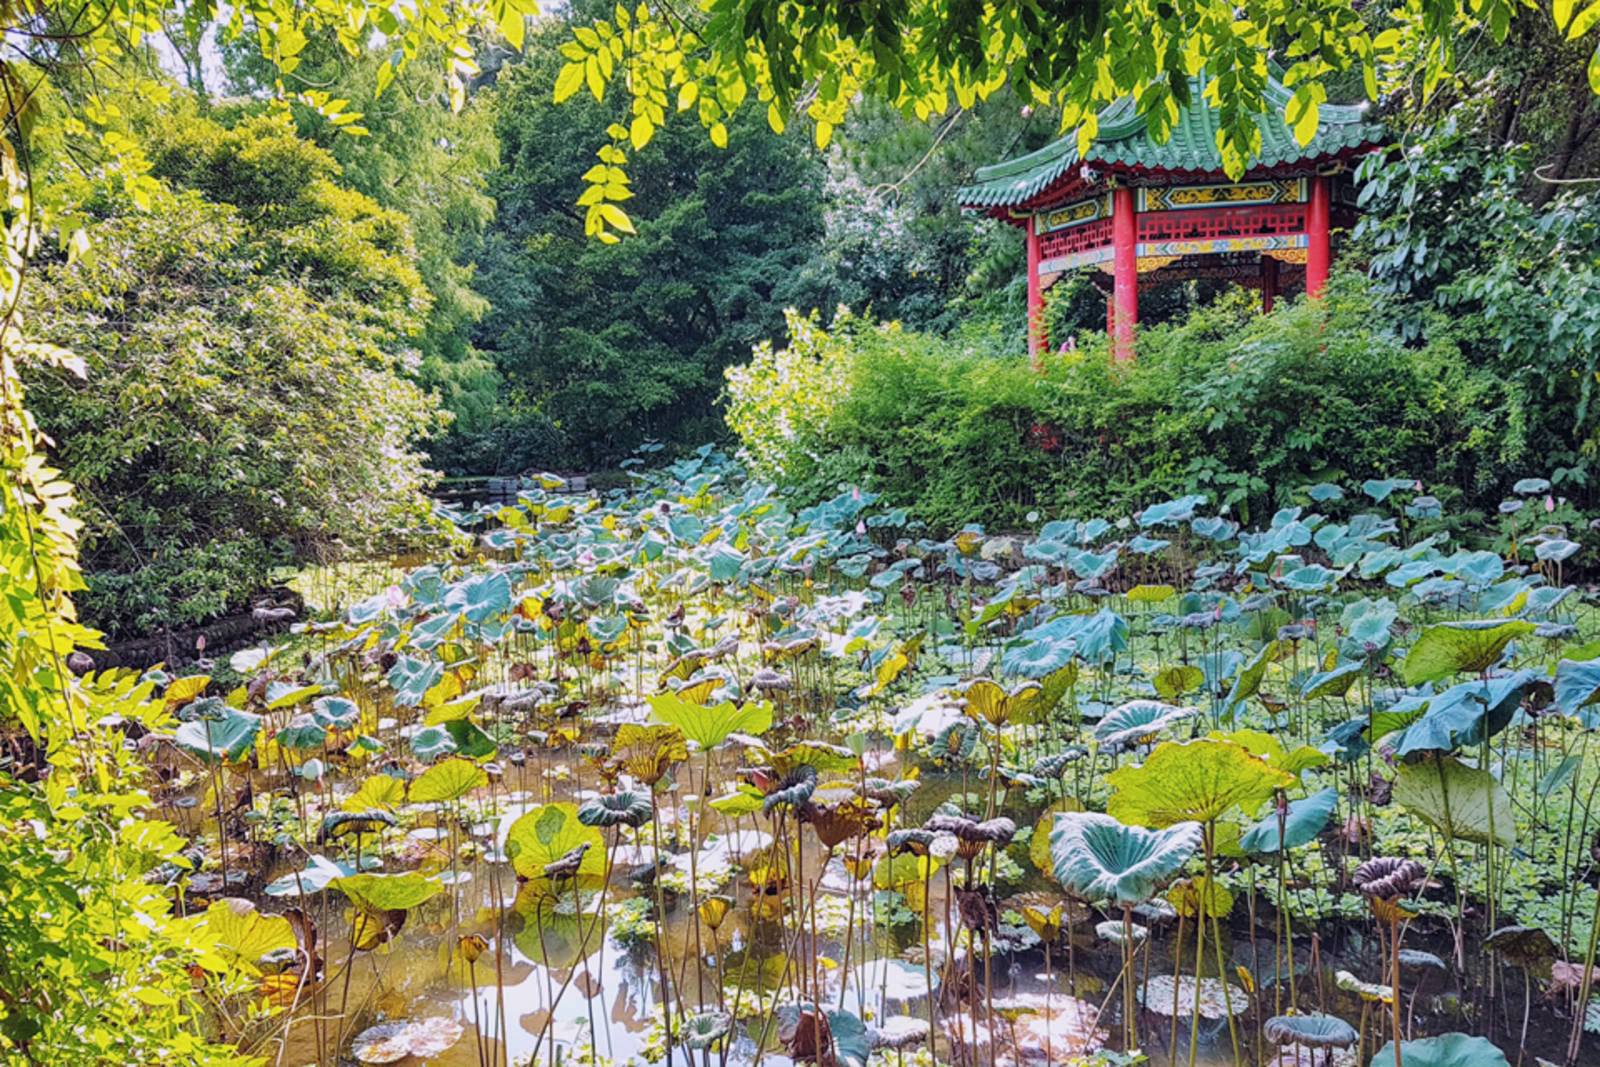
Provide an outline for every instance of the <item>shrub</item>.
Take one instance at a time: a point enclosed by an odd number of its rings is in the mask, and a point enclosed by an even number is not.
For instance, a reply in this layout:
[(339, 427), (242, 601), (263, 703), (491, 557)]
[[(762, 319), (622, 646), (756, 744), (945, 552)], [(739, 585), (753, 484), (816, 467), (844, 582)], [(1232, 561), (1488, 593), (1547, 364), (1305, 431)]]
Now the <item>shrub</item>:
[(1407, 476), (1472, 499), (1486, 498), (1529, 463), (1500, 379), (1468, 367), (1441, 319), (1427, 322), (1428, 342), (1402, 343), (1393, 319), (1414, 309), (1389, 305), (1355, 279), (1336, 281), (1322, 311), (1299, 302), (1262, 317), (1243, 298), (1226, 298), (1171, 325), (1143, 332), (1134, 364), (1113, 364), (1103, 338), (1093, 337), (1077, 351), (1046, 356), (1037, 369), (987, 336), (939, 338), (848, 319), (830, 334), (809, 325), (786, 350), (759, 349), (750, 364), (729, 371), (729, 420), (757, 471), (821, 495), (843, 481), (864, 484), (945, 531), (976, 520), (999, 528), (1020, 525), (1034, 511), (1086, 514), (1139, 506), (1183, 492), (1206, 491), (1244, 517), (1289, 501), (1295, 489), (1312, 482)]

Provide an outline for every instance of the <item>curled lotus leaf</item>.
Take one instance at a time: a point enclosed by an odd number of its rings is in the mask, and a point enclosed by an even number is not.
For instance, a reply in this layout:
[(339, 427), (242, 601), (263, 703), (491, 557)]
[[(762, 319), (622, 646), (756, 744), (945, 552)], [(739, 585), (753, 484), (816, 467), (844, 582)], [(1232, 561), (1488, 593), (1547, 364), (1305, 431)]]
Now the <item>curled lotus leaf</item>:
[(967, 713), (970, 717), (981, 720), (995, 727), (1028, 721), (1039, 702), (1043, 687), (1037, 682), (1027, 682), (1009, 691), (989, 679), (979, 679), (969, 684), (964, 693)]
[(763, 815), (770, 815), (775, 811), (785, 807), (797, 807), (809, 799), (817, 787), (817, 772), (809, 766), (801, 766), (781, 778), (772, 781), (770, 791), (761, 780), (756, 783), (766, 794), (761, 806)]
[(1035, 761), (1031, 768), (1032, 774), (1042, 779), (1058, 779), (1062, 777), (1069, 766), (1088, 755), (1087, 749), (1080, 746), (1070, 746), (1062, 751), (1042, 757)]
[(843, 1011), (820, 1011), (810, 1003), (784, 1005), (776, 1011), (779, 1039), (797, 1063), (814, 1063), (821, 1067), (864, 1067), (872, 1049), (866, 1026), (855, 1014)]
[(1394, 992), (1391, 986), (1368, 982), (1345, 970), (1335, 972), (1335, 984), (1341, 990), (1354, 993), (1363, 1000), (1374, 1003), (1391, 1004), (1394, 1000)]
[(1198, 709), (1191, 707), (1181, 707), (1154, 700), (1133, 700), (1120, 705), (1104, 716), (1095, 728), (1095, 736), (1103, 747), (1112, 748), (1138, 741), (1143, 738), (1152, 737), (1168, 727), (1197, 715)]
[(936, 834), (950, 834), (959, 842), (958, 855), (968, 858), (980, 851), (984, 845), (994, 844), (998, 849), (1005, 847), (1016, 834), (1016, 824), (1010, 819), (1001, 816), (981, 822), (962, 815), (935, 814), (925, 822), (923, 828)]
[(593, 846), (591, 841), (583, 841), (555, 861), (544, 865), (542, 872), (545, 877), (554, 881), (569, 879), (578, 874), (585, 856)]
[(921, 783), (920, 779), (904, 779), (893, 781), (877, 778), (866, 778), (865, 783), (867, 797), (886, 809), (903, 803), (920, 788)]
[(1547, 979), (1551, 976), (1553, 964), (1559, 953), (1556, 945), (1544, 929), (1518, 925), (1509, 925), (1496, 930), (1484, 941), (1484, 948), (1495, 952), (1515, 966), (1535, 976)]
[(624, 825), (637, 828), (650, 820), (652, 809), (651, 799), (648, 794), (640, 790), (625, 790), (607, 794), (586, 801), (578, 809), (578, 820), (589, 827), (605, 828)]
[(322, 842), (351, 834), (363, 834), (372, 833), (397, 824), (395, 816), (385, 811), (375, 809), (361, 812), (347, 811), (334, 812), (324, 816), (318, 834), (318, 841)]
[(710, 1011), (692, 1015), (683, 1021), (680, 1032), (680, 1038), (687, 1049), (699, 1051), (708, 1049), (731, 1032), (733, 1020), (728, 1013), (720, 1011)]
[(1397, 953), (1398, 961), (1402, 967), (1418, 970), (1425, 968), (1437, 970), (1443, 972), (1449, 969), (1442, 958), (1433, 953), (1422, 950), (1401, 948)]
[(1142, 944), (1148, 939), (1149, 931), (1146, 926), (1136, 923), (1130, 923), (1125, 926), (1120, 920), (1105, 920), (1096, 924), (1094, 929), (1096, 936), (1115, 945), (1122, 946), (1129, 944), (1136, 946)]
[(1354, 883), (1357, 889), (1366, 896), (1384, 899), (1391, 899), (1409, 895), (1417, 889), (1425, 874), (1424, 868), (1416, 861), (1397, 857), (1375, 857), (1362, 863), (1355, 872)]
[(1159, 885), (1176, 876), (1201, 842), (1201, 825), (1188, 821), (1158, 830), (1123, 824), (1112, 816), (1087, 812), (1070, 812), (1057, 815), (1050, 833), (1050, 851), (1055, 877), (1070, 894), (1087, 901), (1107, 900), (1124, 905), (1138, 904), (1153, 895)]
[(1263, 1036), (1276, 1045), (1300, 1045), (1313, 1048), (1349, 1048), (1358, 1038), (1358, 1031), (1347, 1022), (1335, 1016), (1320, 1014), (1278, 1016), (1271, 1018), (1263, 1025)]
[(297, 751), (320, 750), (327, 741), (327, 729), (309, 713), (303, 713), (293, 717), (288, 725), (279, 731), (275, 737), (277, 744), (286, 749)]
[(934, 831), (922, 828), (905, 828), (892, 831), (888, 834), (886, 842), (891, 855), (902, 855), (925, 856), (929, 854), (936, 836)]
[(825, 848), (831, 849), (846, 841), (866, 834), (882, 825), (875, 805), (869, 800), (848, 789), (827, 787), (814, 790), (812, 796), (795, 807), (796, 815), (800, 820), (809, 824)]
[(610, 759), (611, 763), (645, 785), (652, 787), (674, 766), (688, 757), (685, 735), (679, 727), (665, 724), (643, 725), (628, 723), (619, 727), (614, 739)]

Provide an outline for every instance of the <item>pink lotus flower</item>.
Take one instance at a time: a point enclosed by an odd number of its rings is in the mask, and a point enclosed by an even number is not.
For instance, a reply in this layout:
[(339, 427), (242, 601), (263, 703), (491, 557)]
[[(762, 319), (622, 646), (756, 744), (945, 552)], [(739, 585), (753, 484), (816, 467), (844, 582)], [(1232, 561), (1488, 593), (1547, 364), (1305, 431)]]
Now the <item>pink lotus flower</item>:
[(1547, 494), (1545, 502), (1545, 509), (1548, 514), (1555, 510), (1555, 503), (1552, 495)]

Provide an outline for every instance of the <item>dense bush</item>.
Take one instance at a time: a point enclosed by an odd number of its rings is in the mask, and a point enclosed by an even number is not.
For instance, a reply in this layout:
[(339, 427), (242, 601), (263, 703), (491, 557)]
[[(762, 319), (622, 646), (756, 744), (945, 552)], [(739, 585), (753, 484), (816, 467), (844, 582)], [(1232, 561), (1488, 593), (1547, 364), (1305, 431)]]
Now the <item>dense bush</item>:
[(336, 541), (362, 549), (415, 522), (427, 474), (412, 442), (436, 423), (436, 403), (410, 380), (416, 361), (410, 342), (428, 308), (405, 218), (338, 184), (334, 159), (276, 119), (250, 119), (231, 130), (190, 113), (154, 120), (149, 135), (154, 173), (168, 181), (131, 191), (109, 180), (88, 179), (69, 186), (90, 226), (94, 256), (44, 258), (27, 291), (36, 336), (80, 354), (86, 375), (36, 367), (30, 394), (41, 426), (58, 444), (56, 456), (84, 503), (83, 556), (89, 587), (79, 602), (87, 620), (116, 634), (203, 620), (237, 606), (267, 579), (271, 568)]
[(1052, 356), (1037, 370), (988, 337), (939, 338), (848, 319), (828, 334), (811, 324), (786, 350), (759, 349), (752, 364), (729, 371), (730, 422), (759, 470), (821, 494), (842, 481), (859, 481), (945, 530), (975, 521), (998, 527), (1020, 525), (1031, 511), (1087, 514), (1146, 504), (1183, 492), (1209, 492), (1244, 518), (1284, 502), (1308, 482), (1405, 476), (1418, 479), (1435, 492), (1484, 501), (1529, 464), (1507, 386), (1495, 375), (1468, 367), (1444, 318), (1408, 307), (1404, 313), (1429, 315), (1418, 342), (1402, 343), (1395, 321), (1403, 306), (1388, 304), (1356, 279), (1338, 280), (1323, 311), (1300, 303), (1261, 317), (1242, 299), (1221, 301), (1174, 324), (1143, 332), (1134, 364), (1114, 364), (1098, 338), (1076, 352)]

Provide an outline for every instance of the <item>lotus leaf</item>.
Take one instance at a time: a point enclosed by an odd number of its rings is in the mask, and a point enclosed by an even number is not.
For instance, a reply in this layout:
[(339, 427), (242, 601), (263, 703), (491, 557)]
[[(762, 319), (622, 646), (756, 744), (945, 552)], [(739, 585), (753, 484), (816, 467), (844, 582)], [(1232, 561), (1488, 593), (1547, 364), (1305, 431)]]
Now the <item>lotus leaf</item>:
[[(578, 808), (578, 819), (586, 826), (601, 828), (623, 825), (638, 827), (649, 821), (652, 811), (652, 804), (649, 796), (641, 790), (625, 790), (612, 794), (604, 795), (587, 801)], [(759, 809), (760, 798), (758, 793), (754, 798), (755, 806), (743, 813), (748, 814)], [(732, 814), (721, 807), (717, 807), (717, 801), (711, 801), (712, 805), (725, 814)]]
[(266, 916), (257, 911), (254, 903), (238, 898), (228, 897), (213, 902), (198, 920), (196, 924), (214, 939), (235, 968), (250, 976), (259, 977), (261, 972), (257, 964), (262, 957), (282, 949), (294, 950), (298, 944), (290, 921), (280, 916)]
[[(1463, 1033), (1448, 1033), (1428, 1038), (1400, 1042), (1398, 1063), (1401, 1067), (1510, 1067), (1506, 1055), (1487, 1038)], [(1392, 1040), (1377, 1051), (1371, 1061), (1371, 1067), (1389, 1067), (1397, 1062), (1395, 1048)]]
[(1409, 650), (1402, 665), (1401, 673), (1406, 685), (1416, 685), (1445, 678), (1458, 673), (1482, 673), (1494, 665), (1501, 657), (1510, 641), (1533, 630), (1535, 625), (1524, 620), (1503, 619), (1439, 623), (1427, 628)]
[(1278, 1016), (1269, 1019), (1263, 1026), (1263, 1035), (1276, 1045), (1289, 1045), (1296, 1044), (1314, 1048), (1346, 1048), (1355, 1043), (1359, 1035), (1353, 1026), (1338, 1017), (1327, 1015), (1302, 1015)]
[(356, 1036), (351, 1050), (359, 1063), (376, 1065), (396, 1063), (409, 1057), (423, 1059), (440, 1056), (457, 1043), (465, 1031), (461, 1023), (446, 1017), (436, 1017), (424, 1021), (387, 1023), (369, 1028)]
[(1338, 793), (1334, 787), (1328, 787), (1310, 796), (1290, 802), (1282, 826), (1281, 841), (1279, 816), (1272, 810), (1239, 840), (1240, 847), (1247, 852), (1275, 852), (1284, 847), (1291, 849), (1299, 847), (1313, 840), (1327, 823), (1336, 806)]
[(688, 741), (695, 743), (702, 750), (710, 750), (721, 744), (734, 732), (758, 737), (772, 725), (772, 705), (765, 702), (751, 702), (738, 707), (729, 701), (709, 708), (685, 699), (680, 695), (665, 693), (648, 697), (653, 721), (677, 727)]
[(422, 803), (453, 801), (476, 789), (488, 784), (488, 776), (480, 767), (466, 759), (455, 758), (443, 761), (429, 768), (412, 783), (410, 789), (410, 800)]
[(1399, 766), (1393, 789), (1393, 799), (1450, 837), (1483, 843), (1490, 841), (1508, 846), (1515, 843), (1517, 830), (1508, 796), (1498, 780), (1488, 771), (1469, 767), (1454, 758), (1444, 757)]
[(1134, 700), (1118, 706), (1101, 719), (1095, 729), (1095, 736), (1102, 746), (1113, 749), (1157, 734), (1168, 727), (1197, 715), (1199, 709), (1192, 707), (1179, 707), (1152, 700)]
[(519, 877), (526, 879), (543, 879), (546, 866), (556, 863), (586, 842), (592, 846), (583, 855), (577, 872), (581, 880), (601, 879), (605, 872), (604, 842), (599, 830), (581, 822), (577, 805), (563, 802), (545, 805), (526, 812), (510, 824), (505, 834), (503, 848)]
[(312, 714), (316, 722), (325, 728), (332, 729), (352, 729), (360, 720), (360, 708), (354, 701), (344, 697), (324, 696), (314, 700)]
[(236, 763), (252, 750), (262, 725), (260, 716), (231, 707), (225, 707), (220, 720), (202, 719), (198, 721), (181, 723), (175, 732), (174, 739), (178, 746), (206, 763)]
[(388, 875), (365, 873), (344, 876), (334, 880), (329, 887), (345, 894), (357, 906), (372, 912), (409, 911), (437, 895), (445, 887), (438, 880), (426, 877), (415, 871)]
[(1178, 873), (1200, 842), (1201, 828), (1197, 822), (1184, 822), (1154, 831), (1124, 824), (1109, 815), (1085, 812), (1057, 814), (1049, 837), (1054, 876), (1068, 892), (1085, 900), (1109, 900), (1126, 906), (1138, 903), (1153, 895), (1159, 885)]
[(1140, 766), (1119, 768), (1107, 778), (1113, 791), (1107, 807), (1108, 813), (1123, 822), (1159, 828), (1183, 822), (1215, 822), (1237, 806), (1252, 815), (1275, 790), (1294, 784), (1294, 776), (1273, 767), (1238, 744), (1201, 738), (1184, 744), (1163, 743)]
[(1172, 975), (1155, 975), (1139, 987), (1139, 1000), (1147, 1009), (1168, 1017), (1189, 1018), (1197, 1011), (1202, 1018), (1220, 1020), (1244, 1012), (1249, 1007), (1249, 999), (1243, 990), (1218, 978), (1204, 977), (1198, 980), (1190, 975), (1180, 975), (1175, 982)]
[(436, 661), (401, 654), (387, 674), (387, 682), (395, 691), (395, 703), (400, 706), (420, 707), (428, 690), (441, 681), (444, 675), (444, 667)]
[(820, 1067), (864, 1067), (871, 1053), (871, 1044), (866, 1025), (856, 1015), (840, 1010), (819, 1011), (810, 1003), (784, 1005), (777, 1009), (778, 1035), (796, 1063), (816, 1063)]

